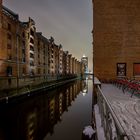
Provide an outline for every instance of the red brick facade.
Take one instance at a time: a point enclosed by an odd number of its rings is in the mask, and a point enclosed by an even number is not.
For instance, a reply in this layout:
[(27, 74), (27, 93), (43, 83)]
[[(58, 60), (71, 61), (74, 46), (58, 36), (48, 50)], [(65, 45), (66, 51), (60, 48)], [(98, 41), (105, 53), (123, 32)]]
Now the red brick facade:
[[(2, 35), (2, 0), (0, 0), (0, 37), (1, 39)], [(0, 48), (1, 48), (2, 41), (0, 38)], [(0, 50), (0, 52), (1, 52), (1, 51)]]
[(140, 1), (138, 0), (93, 0), (93, 48), (94, 74), (100, 79), (112, 79), (118, 77), (126, 77), (131, 78), (135, 76), (135, 78), (139, 77), (139, 75), (135, 75), (135, 71), (134, 70), (135, 64), (139, 64), (140, 62)]

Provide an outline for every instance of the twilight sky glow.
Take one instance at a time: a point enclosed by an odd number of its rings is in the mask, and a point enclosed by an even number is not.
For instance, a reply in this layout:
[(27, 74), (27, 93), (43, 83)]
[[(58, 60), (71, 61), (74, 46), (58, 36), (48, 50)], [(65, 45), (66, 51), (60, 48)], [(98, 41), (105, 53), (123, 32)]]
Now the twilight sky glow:
[(89, 57), (89, 67), (92, 71), (92, 33), (91, 35), (92, 27), (92, 1), (90, 0), (3, 0), (3, 4), (7, 7), (12, 10), (16, 13), (18, 13), (21, 21), (27, 21), (29, 16), (36, 22), (36, 25), (37, 31), (42, 32), (45, 37), (50, 38), (50, 36), (53, 36), (57, 45), (62, 44), (63, 48), (63, 50), (67, 50), (75, 57), (79, 60), (80, 60), (83, 55), (84, 54)]

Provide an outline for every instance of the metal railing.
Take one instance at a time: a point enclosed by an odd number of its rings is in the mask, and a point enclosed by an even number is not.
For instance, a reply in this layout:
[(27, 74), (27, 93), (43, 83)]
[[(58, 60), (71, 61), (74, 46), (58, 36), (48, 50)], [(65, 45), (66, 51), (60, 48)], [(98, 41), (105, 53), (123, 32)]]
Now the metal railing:
[(99, 111), (101, 116), (101, 122), (103, 129), (104, 127), (105, 136), (107, 140), (135, 140), (135, 138), (133, 136), (127, 135), (120, 122), (111, 106), (109, 102), (106, 98), (102, 92), (102, 91), (99, 85), (95, 85), (96, 91), (95, 89), (97, 96), (97, 103), (99, 107)]

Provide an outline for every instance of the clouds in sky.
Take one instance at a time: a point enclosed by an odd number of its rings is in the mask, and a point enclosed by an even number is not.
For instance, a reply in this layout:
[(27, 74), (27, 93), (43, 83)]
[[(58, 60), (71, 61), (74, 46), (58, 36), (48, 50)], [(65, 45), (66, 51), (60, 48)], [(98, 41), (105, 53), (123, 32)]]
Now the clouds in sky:
[(91, 0), (22, 0), (4, 0), (4, 5), (15, 12), (19, 14), (20, 19), (23, 21), (27, 21), (29, 16), (34, 19), (36, 23), (37, 31), (42, 32), (44, 36), (48, 38), (52, 35), (55, 39), (56, 44), (62, 44), (64, 50), (68, 50), (71, 54), (80, 60), (83, 54), (84, 54), (89, 57), (89, 66), (91, 70), (92, 68), (92, 33), (91, 35), (92, 27), (92, 4)]

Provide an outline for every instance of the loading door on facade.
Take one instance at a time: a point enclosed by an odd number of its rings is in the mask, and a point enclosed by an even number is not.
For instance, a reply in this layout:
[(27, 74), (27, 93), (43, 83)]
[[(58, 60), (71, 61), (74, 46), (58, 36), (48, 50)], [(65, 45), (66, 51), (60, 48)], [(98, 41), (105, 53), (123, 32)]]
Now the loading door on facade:
[(117, 63), (117, 76), (126, 76), (126, 63)]
[(133, 68), (134, 77), (135, 76), (140, 76), (140, 63), (134, 63)]

